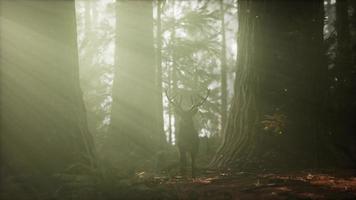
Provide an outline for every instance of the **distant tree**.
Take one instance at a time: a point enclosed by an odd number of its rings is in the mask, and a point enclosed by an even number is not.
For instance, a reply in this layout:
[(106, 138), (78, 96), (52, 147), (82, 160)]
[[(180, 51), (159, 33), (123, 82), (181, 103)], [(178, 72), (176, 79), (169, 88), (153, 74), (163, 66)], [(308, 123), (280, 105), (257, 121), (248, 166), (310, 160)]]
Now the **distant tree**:
[[(157, 78), (156, 74), (155, 55), (153, 31), (153, 8), (152, 1), (117, 1), (117, 24), (116, 53), (116, 59), (113, 90), (113, 100), (109, 133), (110, 143), (118, 148), (119, 151), (111, 152), (119, 155), (115, 156), (127, 159), (134, 160), (143, 156), (151, 155), (161, 147), (165, 142), (165, 138), (162, 127), (158, 127), (159, 116), (157, 111), (160, 99), (156, 83)], [(124, 162), (122, 165), (129, 164)]]
[[(100, 151), (102, 145), (106, 139), (107, 134), (106, 133), (109, 126), (110, 119), (112, 84), (114, 63), (112, 58), (114, 57), (113, 47), (115, 43), (115, 24), (109, 20), (115, 18), (114, 2), (102, 2), (87, 0), (78, 0), (76, 2), (77, 14), (77, 27), (80, 76), (81, 86), (83, 91), (84, 101), (86, 105), (87, 111), (89, 129), (94, 137), (98, 151)], [(99, 14), (105, 17), (98, 17)], [(97, 6), (99, 5), (106, 5), (104, 6)]]
[[(177, 27), (176, 20), (176, 0), (172, 0), (173, 11), (172, 18), (171, 33), (169, 44), (171, 45), (169, 49), (169, 50), (171, 54), (170, 58), (171, 64), (168, 69), (169, 77), (168, 81), (169, 81), (168, 85), (170, 93), (176, 93), (177, 91), (178, 80), (177, 79), (177, 51), (175, 47), (177, 38), (176, 37), (176, 31)], [(177, 129), (177, 116), (173, 109), (171, 105), (167, 105), (169, 106), (169, 113), (170, 117), (169, 122), (170, 120), (169, 129), (169, 142), (172, 144), (175, 139), (175, 134), (172, 133), (176, 133)]]
[[(165, 5), (162, 24), (163, 42), (162, 50), (163, 58), (163, 81), (165, 86), (170, 92), (172, 96), (182, 97), (183, 107), (189, 107), (190, 99), (192, 95), (204, 94), (208, 85), (214, 85), (208, 102), (202, 107), (203, 111), (195, 118), (196, 125), (204, 135), (212, 135), (217, 134), (219, 128), (220, 106), (220, 88), (215, 84), (220, 82), (219, 60), (221, 57), (219, 35), (220, 29), (215, 28), (220, 25), (219, 10), (219, 2), (205, 1), (168, 1)], [(173, 138), (176, 130), (175, 123), (179, 120), (173, 111), (167, 118), (172, 122), (167, 124), (172, 126), (168, 129), (172, 131), (172, 137), (168, 138)]]
[(157, 99), (158, 97), (157, 104), (157, 114), (156, 114), (158, 118), (157, 121), (157, 125), (160, 130), (159, 131), (159, 132), (164, 133), (164, 127), (163, 112), (162, 85), (162, 33), (162, 22), (161, 18), (162, 12), (162, 8), (164, 1), (160, 0), (156, 0), (156, 13), (157, 17), (156, 22), (156, 66), (157, 64), (156, 71), (156, 85), (158, 94)]
[[(85, 165), (95, 167), (95, 150), (92, 136), (87, 129), (86, 113), (79, 82), (79, 75), (74, 1), (50, 1), (21, 1), (1, 1), (1, 89), (1, 159), (2, 181), (6, 180), (7, 176), (21, 177), (25, 188), (34, 188), (39, 191), (46, 190), (59, 189), (53, 180), (53, 175), (71, 170), (76, 170), (76, 166)], [(82, 168), (81, 173), (86, 173)]]

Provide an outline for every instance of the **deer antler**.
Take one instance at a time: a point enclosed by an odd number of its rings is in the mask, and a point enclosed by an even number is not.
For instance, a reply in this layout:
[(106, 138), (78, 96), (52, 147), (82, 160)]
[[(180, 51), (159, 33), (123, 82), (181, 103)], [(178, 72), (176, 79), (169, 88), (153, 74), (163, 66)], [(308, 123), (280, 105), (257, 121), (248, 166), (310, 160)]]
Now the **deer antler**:
[(175, 97), (171, 98), (168, 94), (168, 92), (169, 91), (165, 90), (165, 93), (168, 100), (173, 106), (180, 110), (182, 110), (181, 105), (182, 98), (181, 97), (178, 101), (178, 104), (174, 101)]
[(197, 104), (193, 104), (191, 108), (189, 109), (192, 110), (204, 104), (208, 97), (210, 93), (210, 91), (208, 88), (207, 93), (205, 97), (201, 97), (201, 101), (198, 103)]

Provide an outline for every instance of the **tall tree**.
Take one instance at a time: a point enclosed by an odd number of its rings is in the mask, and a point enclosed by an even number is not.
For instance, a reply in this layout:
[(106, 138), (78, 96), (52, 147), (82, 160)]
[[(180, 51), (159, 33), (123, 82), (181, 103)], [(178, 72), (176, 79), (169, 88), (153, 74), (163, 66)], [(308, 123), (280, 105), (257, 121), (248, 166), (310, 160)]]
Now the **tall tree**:
[(224, 1), (220, 0), (220, 10), (221, 30), (222, 39), (221, 44), (222, 44), (221, 49), (221, 59), (220, 57), (221, 63), (221, 90), (221, 132), (223, 131), (223, 127), (225, 127), (226, 120), (227, 116), (227, 76), (226, 49), (226, 42), (225, 23), (225, 14)]
[[(322, 102), (325, 71), (322, 61), (323, 21), (322, 8), (322, 1), (317, 0), (313, 1), (272, 1), (267, 4), (259, 1), (239, 1), (239, 33), (238, 42), (239, 48), (234, 97), (222, 144), (211, 164), (212, 167), (243, 167), (253, 163), (252, 167), (257, 167), (256, 162), (262, 162), (261, 157), (266, 156), (276, 145), (279, 149), (278, 153), (286, 154), (279, 157), (283, 164), (289, 164), (298, 158), (310, 158), (315, 159), (316, 151), (315, 145), (318, 141), (319, 128), (321, 123), (318, 119), (322, 116)], [(262, 132), (261, 120), (266, 120), (286, 121), (284, 115), (288, 115), (288, 125), (287, 130), (283, 127), (264, 127), (268, 131)], [(263, 118), (264, 114), (268, 116), (267, 120)], [(310, 164), (306, 162), (302, 164)]]
[(86, 105), (87, 111), (89, 130), (93, 134), (96, 144), (97, 150), (99, 151), (106, 137), (106, 133), (109, 126), (110, 112), (112, 103), (111, 98), (114, 62), (114, 53), (113, 49), (115, 42), (115, 19), (115, 15), (114, 2), (101, 2), (89, 0), (78, 0), (76, 3), (78, 45), (80, 76), (81, 86), (83, 91), (84, 101)]
[(77, 52), (75, 6), (73, 1), (58, 1), (52, 2), (35, 0), (29, 1), (21, 0), (19, 1), (1, 1), (1, 88), (1, 143), (2, 149), (1, 154), (2, 182), (8, 174), (13, 176), (24, 175), (35, 176), (25, 181), (26, 185), (39, 190), (50, 187), (54, 188), (51, 176), (64, 171), (75, 164), (94, 165), (94, 146), (92, 137), (87, 128), (86, 114), (79, 82), (79, 74)]
[(350, 24), (349, 22), (348, 9), (349, 8), (347, 0), (338, 0), (336, 3), (336, 16), (335, 27), (337, 36), (336, 37), (336, 41), (337, 45), (336, 50), (335, 67), (333, 70), (333, 76), (335, 91), (333, 95), (335, 97), (334, 102), (334, 106), (336, 111), (335, 116), (336, 114), (335, 120), (337, 120), (338, 128), (337, 132), (341, 134), (345, 134), (349, 130), (342, 130), (349, 127), (343, 122), (349, 120), (350, 116), (344, 114), (349, 111), (350, 105), (351, 96), (350, 86), (352, 66), (352, 56)]
[[(195, 95), (205, 93), (206, 87), (210, 85), (214, 85), (208, 102), (202, 107), (208, 112), (201, 112), (196, 119), (196, 125), (205, 135), (212, 135), (220, 130), (220, 115), (221, 107), (216, 105), (220, 105), (220, 89), (215, 83), (220, 83), (220, 74), (219, 65), (221, 41), (219, 41), (220, 29), (215, 29), (215, 25), (220, 24), (219, 11), (219, 2), (203, 1), (198, 2), (192, 1), (170, 1), (165, 5), (166, 9), (163, 27), (164, 33), (167, 36), (169, 32), (169, 37), (164, 37), (164, 41), (163, 53), (169, 67), (165, 67), (165, 80), (172, 88), (172, 95), (182, 99), (183, 107), (189, 107), (189, 99)], [(173, 120), (178, 121), (178, 117)], [(213, 101), (217, 103), (210, 103)]]
[[(255, 48), (258, 38), (259, 29), (261, 25), (259, 19), (256, 17), (259, 4), (253, 1), (239, 1), (239, 26), (240, 26), (238, 39), (239, 43), (239, 55), (237, 71), (236, 73), (235, 90), (228, 122), (227, 122), (222, 144), (211, 164), (212, 167), (225, 167), (229, 166), (238, 160), (245, 160), (254, 151), (255, 145), (252, 145), (257, 134), (257, 124), (259, 120), (259, 106), (257, 101), (259, 92), (258, 88), (260, 76), (258, 63), (259, 59), (255, 56), (260, 56), (257, 52), (258, 48)], [(255, 58), (251, 59), (252, 54)]]
[[(172, 64), (170, 68), (171, 72), (171, 92), (173, 93), (177, 93), (178, 91), (178, 60), (177, 51), (176, 44), (177, 46), (176, 29), (177, 29), (176, 22), (176, 0), (173, 0), (172, 5), (173, 3), (173, 24), (171, 32), (171, 44), (173, 48), (171, 49), (172, 51)], [(170, 137), (172, 141), (174, 140), (175, 142), (175, 135), (177, 132), (178, 124), (177, 119), (178, 121), (178, 115), (174, 112), (172, 112), (172, 117), (171, 115), (172, 123), (172, 132)], [(171, 106), (170, 108), (173, 110)]]
[(355, 80), (354, 76), (355, 74), (355, 68), (353, 67), (352, 48), (352, 33), (350, 23), (351, 20), (349, 14), (350, 3), (346, 0), (338, 0), (336, 3), (336, 19), (335, 23), (336, 37), (336, 49), (335, 65), (331, 70), (330, 76), (333, 81), (331, 84), (332, 88), (330, 96), (331, 98), (333, 111), (332, 116), (333, 126), (331, 130), (333, 138), (337, 147), (352, 161), (356, 164), (356, 157), (352, 155), (356, 150), (356, 149), (350, 149), (349, 146), (355, 146), (356, 140), (356, 135), (353, 134), (355, 130), (354, 121), (354, 114), (355, 104), (354, 106), (355, 96), (353, 92), (355, 88), (354, 84)]
[(160, 129), (159, 132), (164, 133), (164, 129), (163, 131), (164, 125), (163, 114), (162, 83), (162, 33), (161, 18), (163, 1), (161, 0), (156, 0), (156, 13), (157, 17), (156, 22), (156, 29), (157, 27), (156, 34), (156, 66), (157, 64), (156, 71), (156, 85), (158, 94), (157, 97), (158, 98), (157, 103), (157, 114), (156, 114), (158, 118), (157, 123), (158, 128)]
[(110, 131), (111, 142), (119, 145), (120, 151), (114, 153), (123, 155), (123, 157), (128, 158), (133, 154), (137, 156), (141, 156), (158, 150), (160, 145), (164, 143), (165, 137), (161, 127), (158, 127), (157, 105), (159, 100), (158, 93), (156, 85), (156, 74), (155, 55), (153, 31), (153, 8), (152, 1), (123, 1), (117, 0), (117, 18), (116, 61), (113, 90), (113, 101), (111, 117)]

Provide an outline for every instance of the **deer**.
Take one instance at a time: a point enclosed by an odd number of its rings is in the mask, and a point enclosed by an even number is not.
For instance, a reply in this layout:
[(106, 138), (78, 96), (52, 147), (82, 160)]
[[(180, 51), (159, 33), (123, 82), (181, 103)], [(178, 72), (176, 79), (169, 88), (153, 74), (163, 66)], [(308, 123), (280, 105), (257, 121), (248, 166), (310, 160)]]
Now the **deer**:
[(183, 109), (181, 105), (182, 97), (178, 102), (173, 98), (169, 96), (167, 91), (165, 91), (167, 98), (169, 102), (173, 107), (175, 112), (179, 118), (177, 130), (176, 135), (176, 142), (179, 152), (179, 156), (180, 172), (182, 175), (186, 175), (187, 158), (187, 154), (190, 154), (191, 162), (191, 166), (192, 178), (195, 178), (196, 174), (196, 157), (198, 153), (199, 145), (199, 132), (195, 129), (193, 119), (195, 115), (198, 111), (200, 106), (204, 104), (209, 96), (210, 90), (208, 89), (205, 97), (201, 97), (200, 101), (194, 103), (194, 97), (190, 97), (192, 106), (187, 110)]

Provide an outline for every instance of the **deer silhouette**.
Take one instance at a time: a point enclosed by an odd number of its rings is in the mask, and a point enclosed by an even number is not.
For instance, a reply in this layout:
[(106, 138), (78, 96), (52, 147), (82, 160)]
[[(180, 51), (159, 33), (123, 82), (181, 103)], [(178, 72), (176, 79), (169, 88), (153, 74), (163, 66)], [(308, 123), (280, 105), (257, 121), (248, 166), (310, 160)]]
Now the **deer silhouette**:
[(205, 97), (200, 97), (200, 100), (197, 102), (195, 102), (193, 97), (191, 97), (191, 106), (189, 110), (184, 110), (181, 105), (182, 97), (177, 101), (169, 96), (166, 90), (166, 96), (170, 104), (173, 105), (175, 111), (179, 118), (178, 125), (176, 133), (176, 143), (178, 147), (179, 151), (180, 159), (180, 171), (182, 175), (186, 175), (187, 154), (190, 154), (191, 160), (191, 167), (192, 177), (195, 178), (196, 172), (196, 157), (198, 153), (199, 145), (199, 135), (197, 131), (194, 126), (193, 118), (199, 109), (200, 106), (204, 104), (208, 97), (211, 90), (207, 90), (207, 93)]

